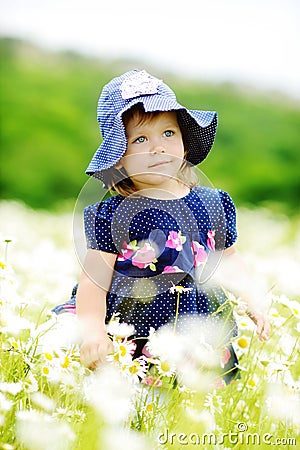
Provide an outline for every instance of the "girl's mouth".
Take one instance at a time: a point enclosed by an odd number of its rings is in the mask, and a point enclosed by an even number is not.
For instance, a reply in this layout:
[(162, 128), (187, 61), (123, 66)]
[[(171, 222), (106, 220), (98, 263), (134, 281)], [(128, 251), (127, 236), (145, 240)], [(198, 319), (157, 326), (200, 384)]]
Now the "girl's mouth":
[(149, 168), (153, 168), (168, 164), (171, 162), (169, 161), (159, 161), (149, 166)]

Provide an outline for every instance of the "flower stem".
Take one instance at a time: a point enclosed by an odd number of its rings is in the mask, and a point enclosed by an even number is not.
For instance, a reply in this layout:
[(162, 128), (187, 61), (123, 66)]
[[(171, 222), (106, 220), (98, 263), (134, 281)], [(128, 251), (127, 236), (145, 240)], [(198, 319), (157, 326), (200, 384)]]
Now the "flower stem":
[(4, 261), (6, 265), (8, 262), (8, 246), (11, 241), (11, 239), (6, 239), (4, 240), (5, 244), (4, 257)]
[(180, 294), (179, 290), (177, 293), (176, 308), (174, 324), (173, 331), (176, 332), (176, 329), (178, 321), (179, 309)]

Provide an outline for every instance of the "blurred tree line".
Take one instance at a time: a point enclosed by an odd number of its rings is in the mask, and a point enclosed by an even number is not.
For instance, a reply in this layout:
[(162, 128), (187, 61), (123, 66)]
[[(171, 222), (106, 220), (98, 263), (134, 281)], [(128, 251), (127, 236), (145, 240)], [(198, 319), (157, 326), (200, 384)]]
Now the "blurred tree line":
[[(34, 208), (52, 209), (65, 200), (75, 199), (88, 178), (84, 172), (101, 139), (96, 119), (96, 106), (102, 87), (114, 76), (141, 65), (122, 62), (105, 62), (69, 52), (53, 53), (44, 51), (28, 43), (10, 39), (0, 39), (1, 71), (0, 77), (1, 117), (0, 189), (2, 198), (22, 200)], [(200, 167), (214, 185), (228, 191), (238, 205), (264, 205), (292, 213), (298, 212), (300, 193), (300, 103), (274, 93), (258, 93), (253, 90), (230, 85), (210, 85), (161, 73), (143, 65), (145, 69), (167, 82), (175, 90), (179, 102), (191, 109), (218, 110), (219, 124), (216, 141), (210, 154)]]

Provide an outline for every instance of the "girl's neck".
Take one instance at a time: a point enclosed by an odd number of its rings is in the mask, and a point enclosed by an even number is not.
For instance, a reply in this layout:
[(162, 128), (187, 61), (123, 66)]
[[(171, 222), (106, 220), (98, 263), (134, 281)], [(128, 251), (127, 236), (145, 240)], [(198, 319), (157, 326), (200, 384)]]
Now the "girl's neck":
[(176, 189), (172, 189), (172, 191), (167, 189), (155, 188), (144, 188), (137, 191), (136, 194), (139, 196), (151, 198), (161, 200), (171, 200), (185, 197), (186, 196), (190, 193), (190, 187), (189, 187), (182, 183), (178, 183), (178, 188)]

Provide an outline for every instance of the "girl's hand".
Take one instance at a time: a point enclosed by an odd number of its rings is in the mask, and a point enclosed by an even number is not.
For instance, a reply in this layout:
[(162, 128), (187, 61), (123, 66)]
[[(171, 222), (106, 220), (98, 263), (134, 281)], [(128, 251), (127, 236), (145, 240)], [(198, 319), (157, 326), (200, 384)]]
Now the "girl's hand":
[(247, 311), (247, 314), (256, 325), (257, 327), (256, 331), (261, 341), (264, 341), (268, 339), (270, 334), (270, 324), (268, 318), (264, 314), (258, 313), (254, 311)]
[(108, 336), (106, 332), (96, 337), (91, 337), (83, 341), (80, 348), (80, 359), (82, 363), (86, 366), (91, 369), (97, 368), (99, 364), (106, 362), (106, 356), (114, 350), (113, 344), (111, 340)]

